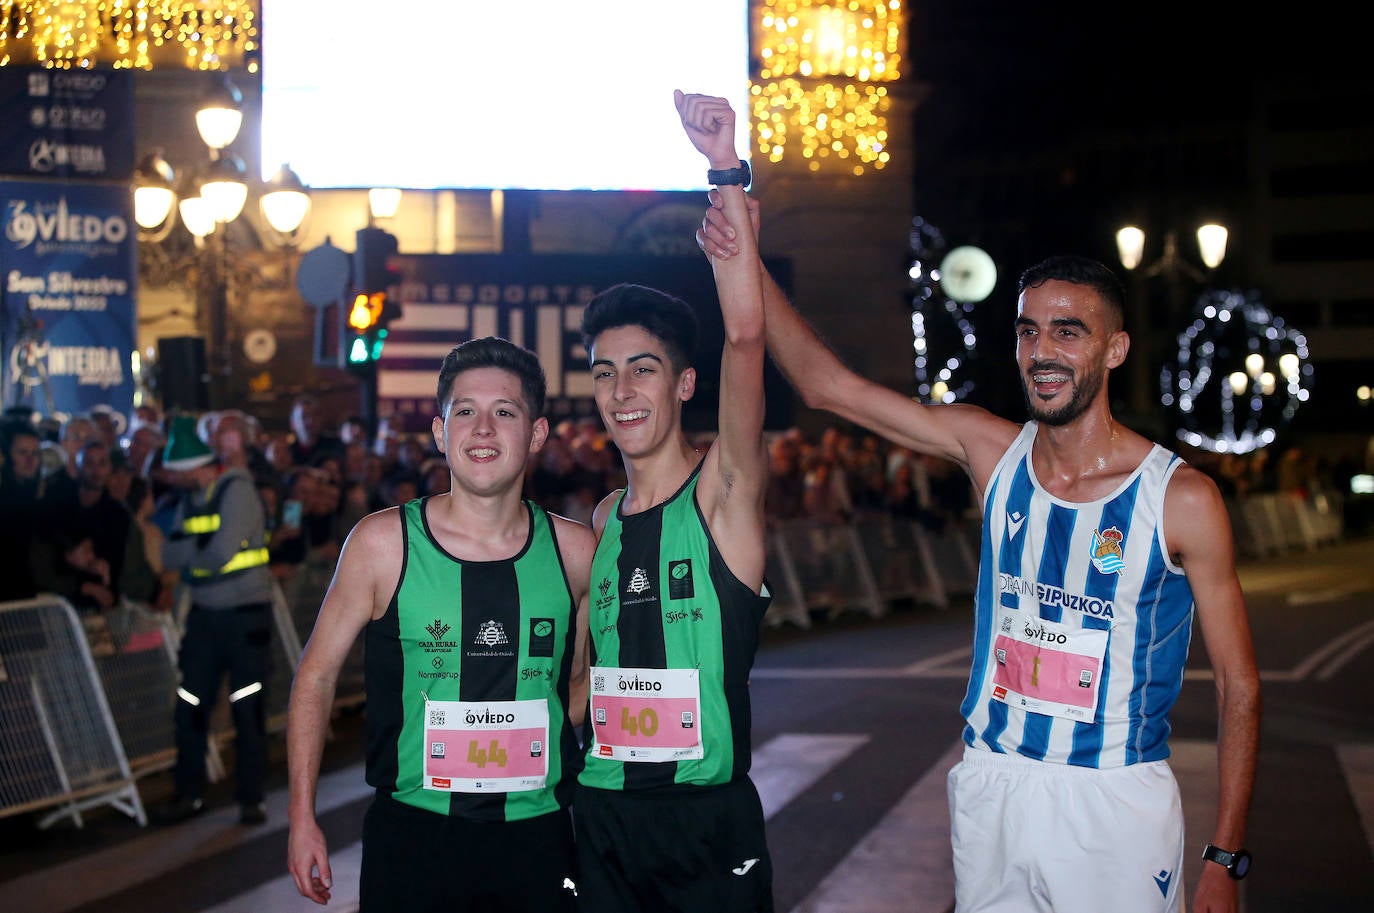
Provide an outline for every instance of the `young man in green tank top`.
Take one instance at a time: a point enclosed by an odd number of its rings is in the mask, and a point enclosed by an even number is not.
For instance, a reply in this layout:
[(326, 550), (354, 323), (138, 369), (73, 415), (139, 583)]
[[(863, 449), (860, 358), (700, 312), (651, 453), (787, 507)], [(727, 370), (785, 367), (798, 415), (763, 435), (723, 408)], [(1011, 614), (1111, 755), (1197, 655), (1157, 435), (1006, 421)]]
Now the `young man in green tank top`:
[(368, 738), (366, 781), (378, 790), (364, 822), (360, 894), (362, 911), (575, 911), (576, 864), (569, 804), (582, 757), (575, 734), (587, 697), (585, 599), (595, 539), (587, 526), (549, 513), (521, 498), (526, 462), (547, 438), (544, 376), (534, 353), (489, 336), (457, 345), (445, 359), (439, 375), (434, 441), (450, 467), (451, 490), (371, 514), (357, 523), (346, 544), (295, 677), (287, 723), (290, 800), (289, 868), (300, 894), (322, 905), (331, 898), (332, 877), (326, 843), (314, 810), (320, 763), (338, 672), (360, 632), (364, 634)]
[[(762, 439), (764, 342), (761, 279), (756, 265), (737, 269), (737, 259), (712, 263), (724, 321), (718, 437), (702, 454), (681, 428), (682, 406), (695, 392), (696, 320), (688, 304), (654, 289), (625, 284), (603, 291), (584, 311), (582, 329), (590, 357), (597, 408), (624, 461), (628, 485), (604, 498), (592, 518), (599, 540), (592, 570), (589, 619), (592, 653), (584, 764), (575, 801), (582, 906), (601, 913), (711, 910), (720, 913), (772, 911), (771, 869), (759, 796), (751, 781), (748, 680), (768, 599), (764, 589), (767, 453)], [(708, 180), (717, 184), (740, 234), (752, 240), (743, 190), (749, 173), (735, 152), (735, 114), (723, 98), (676, 93), (674, 101), (692, 144), (709, 160)]]

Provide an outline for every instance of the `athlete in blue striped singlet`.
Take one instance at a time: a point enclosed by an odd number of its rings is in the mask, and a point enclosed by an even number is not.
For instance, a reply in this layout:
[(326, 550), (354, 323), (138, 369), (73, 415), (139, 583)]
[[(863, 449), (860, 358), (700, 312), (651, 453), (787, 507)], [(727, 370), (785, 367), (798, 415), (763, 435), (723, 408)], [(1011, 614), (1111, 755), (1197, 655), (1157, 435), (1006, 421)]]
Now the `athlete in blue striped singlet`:
[(585, 598), (594, 538), (588, 526), (549, 513), (521, 498), (526, 462), (547, 438), (544, 374), (535, 355), (503, 339), (487, 337), (456, 345), (441, 365), (432, 435), (450, 470), (450, 490), (365, 516), (350, 534), (293, 682), (287, 739), (290, 786), (288, 865), (300, 894), (320, 904), (331, 899), (332, 871), (314, 807), (322, 751), (338, 672), (360, 633), (364, 633), (368, 736), (366, 778), (377, 794), (365, 817), (359, 894), (362, 913), (455, 913), (492, 910), (567, 913), (576, 911), (576, 860), (569, 803), (582, 756), (574, 728), (587, 701)]
[[(965, 753), (949, 777), (957, 911), (1163, 912), (1180, 910), (1185, 874), (1196, 883), (1191, 910), (1228, 913), (1238, 905), (1235, 881), (1249, 868), (1242, 846), (1255, 769), (1261, 705), (1257, 672), (1226, 507), (1213, 481), (1112, 418), (1107, 393), (1107, 377), (1126, 357), (1130, 341), (1123, 329), (1123, 289), (1111, 270), (1086, 258), (1055, 257), (1027, 270), (1019, 280), (1015, 356), (1032, 421), (1022, 426), (966, 404), (927, 406), (856, 375), (836, 358), (770, 280), (764, 283), (769, 352), (809, 406), (830, 411), (907, 448), (957, 462), (969, 476), (985, 507), (971, 673), (963, 711)], [(1219, 708), (1217, 817), (1200, 866), (1185, 872), (1181, 802), (1168, 762), (1168, 715), (1180, 690), (1195, 611), (1215, 678)], [(736, 239), (714, 206), (698, 231), (698, 243), (710, 256), (731, 256)]]

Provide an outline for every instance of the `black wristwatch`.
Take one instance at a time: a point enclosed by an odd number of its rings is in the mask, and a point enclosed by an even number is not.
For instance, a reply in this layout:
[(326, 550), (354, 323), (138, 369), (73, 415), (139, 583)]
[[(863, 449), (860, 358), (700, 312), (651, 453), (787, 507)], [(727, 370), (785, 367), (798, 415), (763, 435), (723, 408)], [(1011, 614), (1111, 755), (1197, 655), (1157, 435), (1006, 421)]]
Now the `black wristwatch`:
[(749, 163), (741, 159), (739, 167), (726, 169), (709, 169), (707, 173), (707, 182), (715, 186), (730, 185), (742, 185), (747, 191), (752, 179), (752, 175)]
[(1216, 863), (1224, 867), (1231, 878), (1237, 880), (1245, 878), (1251, 867), (1251, 856), (1247, 850), (1242, 849), (1232, 852), (1221, 849), (1209, 843), (1204, 850), (1202, 856), (1204, 860)]

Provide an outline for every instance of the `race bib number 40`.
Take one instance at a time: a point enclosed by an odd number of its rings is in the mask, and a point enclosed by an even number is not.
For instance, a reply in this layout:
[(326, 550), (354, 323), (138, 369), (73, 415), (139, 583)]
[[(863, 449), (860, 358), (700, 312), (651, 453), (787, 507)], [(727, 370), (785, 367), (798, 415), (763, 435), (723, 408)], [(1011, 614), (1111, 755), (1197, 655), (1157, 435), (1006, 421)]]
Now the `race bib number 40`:
[(696, 669), (681, 670), (593, 667), (591, 671), (590, 703), (595, 741), (591, 750), (594, 756), (630, 762), (658, 762), (702, 758), (699, 673)]
[(472, 793), (525, 791), (544, 788), (547, 779), (549, 743), (548, 705), (542, 700), (479, 702), (447, 701), (425, 701), (424, 787), (431, 790)]
[(1068, 626), (1021, 613), (1003, 611), (999, 619), (999, 633), (994, 643), (995, 666), (992, 697), (1029, 711), (1089, 723), (1094, 722), (1102, 667), (1108, 643), (1108, 631)]

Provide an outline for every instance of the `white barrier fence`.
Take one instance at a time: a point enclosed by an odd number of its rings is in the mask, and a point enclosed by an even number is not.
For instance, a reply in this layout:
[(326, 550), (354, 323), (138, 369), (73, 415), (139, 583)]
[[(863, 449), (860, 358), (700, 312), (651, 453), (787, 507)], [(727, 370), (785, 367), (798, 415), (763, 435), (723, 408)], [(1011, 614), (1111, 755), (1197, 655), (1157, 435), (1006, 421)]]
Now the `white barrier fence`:
[(765, 621), (774, 626), (789, 623), (804, 629), (811, 627), (813, 613), (832, 619), (844, 611), (859, 611), (876, 618), (885, 614), (892, 603), (900, 599), (947, 609), (951, 597), (972, 596), (977, 580), (977, 529), (964, 521), (953, 521), (937, 533), (914, 520), (878, 513), (863, 515), (846, 524), (828, 524), (809, 519), (781, 520), (770, 532), (766, 575), (774, 597)]
[(68, 817), (80, 828), (83, 812), (98, 806), (113, 806), (146, 825), (146, 815), (82, 626), (70, 604), (58, 597), (42, 596), (34, 599), (0, 604), (0, 817), (33, 811), (46, 811), (38, 820), (41, 828)]

